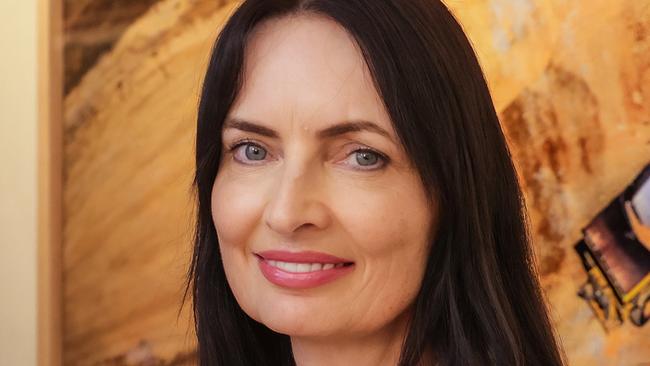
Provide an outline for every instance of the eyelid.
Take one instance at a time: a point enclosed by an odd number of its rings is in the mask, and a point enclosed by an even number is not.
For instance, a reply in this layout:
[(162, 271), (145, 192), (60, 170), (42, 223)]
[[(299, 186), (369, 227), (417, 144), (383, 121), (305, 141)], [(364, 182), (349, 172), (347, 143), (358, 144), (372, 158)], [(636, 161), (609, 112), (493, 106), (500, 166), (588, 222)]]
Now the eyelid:
[(257, 145), (266, 149), (266, 147), (258, 142), (252, 139), (248, 138), (242, 138), (232, 143), (227, 145), (227, 151), (231, 151), (241, 145), (248, 143), (248, 144)]

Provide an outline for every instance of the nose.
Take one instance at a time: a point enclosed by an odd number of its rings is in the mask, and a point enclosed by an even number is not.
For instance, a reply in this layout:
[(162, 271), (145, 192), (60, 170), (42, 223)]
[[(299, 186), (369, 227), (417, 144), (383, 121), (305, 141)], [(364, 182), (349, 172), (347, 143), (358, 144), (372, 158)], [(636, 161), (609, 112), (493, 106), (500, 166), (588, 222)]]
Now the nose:
[(328, 226), (330, 221), (329, 211), (324, 203), (327, 197), (323, 189), (323, 181), (320, 176), (320, 172), (315, 164), (310, 165), (306, 164), (286, 164), (281, 171), (278, 183), (264, 211), (264, 222), (272, 230), (285, 237), (289, 237), (301, 231), (308, 230), (309, 226), (313, 229), (322, 229)]

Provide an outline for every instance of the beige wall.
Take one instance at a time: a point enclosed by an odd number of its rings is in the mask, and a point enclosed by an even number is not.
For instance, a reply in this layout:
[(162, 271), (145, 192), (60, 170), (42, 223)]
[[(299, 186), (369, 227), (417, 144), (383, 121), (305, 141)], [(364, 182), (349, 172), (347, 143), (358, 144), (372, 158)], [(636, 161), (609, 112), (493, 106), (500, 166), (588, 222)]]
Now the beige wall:
[(36, 58), (37, 36), (37, 0), (1, 0), (0, 5), (0, 90), (0, 298), (0, 365), (13, 365), (30, 366), (36, 364), (36, 311), (37, 183), (37, 103), (37, 67)]

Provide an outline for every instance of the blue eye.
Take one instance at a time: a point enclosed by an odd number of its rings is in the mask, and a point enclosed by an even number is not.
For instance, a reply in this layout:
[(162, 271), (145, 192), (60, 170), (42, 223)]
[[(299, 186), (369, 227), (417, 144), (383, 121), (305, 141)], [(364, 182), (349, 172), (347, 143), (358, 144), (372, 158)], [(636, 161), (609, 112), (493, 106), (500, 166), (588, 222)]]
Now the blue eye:
[[(353, 155), (358, 166), (365, 167), (357, 170), (374, 170), (382, 168), (386, 164), (388, 160), (386, 156), (371, 149), (363, 148), (352, 151), (351, 156)], [(376, 165), (379, 161), (379, 166)]]
[(233, 156), (236, 161), (242, 162), (242, 158), (236, 157), (240, 146), (245, 146), (244, 155), (245, 153), (245, 160), (249, 160), (254, 161), (263, 160), (266, 156), (266, 150), (261, 146), (248, 140), (242, 140), (230, 146), (228, 149), (229, 152), (233, 152)]
[(245, 155), (248, 159), (253, 160), (262, 160), (266, 156), (266, 152), (263, 148), (258, 145), (254, 144), (247, 144), (246, 147), (245, 151)]

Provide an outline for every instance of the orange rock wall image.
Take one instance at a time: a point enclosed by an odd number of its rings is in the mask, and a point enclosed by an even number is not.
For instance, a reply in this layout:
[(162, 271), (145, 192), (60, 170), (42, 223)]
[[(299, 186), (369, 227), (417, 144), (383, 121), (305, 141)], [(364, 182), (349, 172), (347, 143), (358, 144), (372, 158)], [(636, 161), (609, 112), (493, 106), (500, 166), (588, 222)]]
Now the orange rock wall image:
[[(188, 196), (192, 173), (194, 125), (201, 80), (215, 36), (236, 2), (199, 0), (174, 0), (115, 2), (131, 8), (112, 8), (106, 0), (66, 1), (67, 30), (64, 169), (64, 365), (179, 365), (195, 363), (188, 307), (178, 316), (184, 273), (189, 260), (194, 202)], [(623, 326), (606, 333), (585, 303), (575, 294), (586, 277), (573, 246), (581, 236), (581, 229), (650, 162), (650, 0), (446, 0), (474, 44), (485, 71), (525, 192), (542, 282), (570, 365), (650, 365), (650, 327)]]

